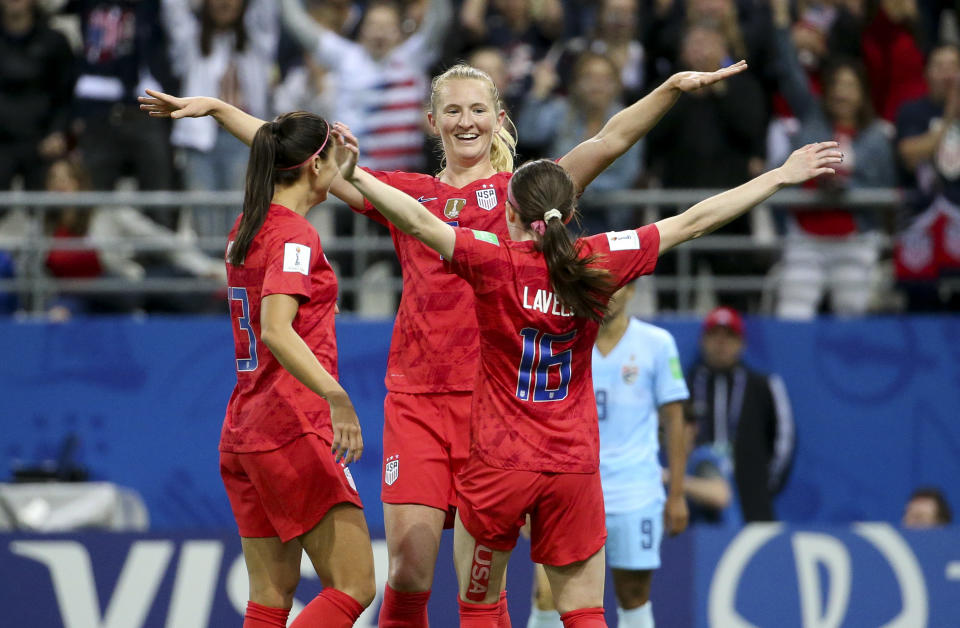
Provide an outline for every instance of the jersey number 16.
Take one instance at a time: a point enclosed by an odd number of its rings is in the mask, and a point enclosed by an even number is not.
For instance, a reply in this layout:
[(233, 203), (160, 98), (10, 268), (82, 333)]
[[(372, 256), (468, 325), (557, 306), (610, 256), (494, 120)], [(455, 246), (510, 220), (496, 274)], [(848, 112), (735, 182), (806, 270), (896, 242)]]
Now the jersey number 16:
[[(531, 399), (530, 390), (531, 380), (533, 380), (532, 400), (536, 402), (559, 401), (566, 398), (570, 381), (572, 349), (568, 349), (554, 354), (553, 343), (570, 343), (576, 334), (576, 330), (560, 335), (542, 333), (536, 328), (525, 328), (520, 331), (523, 342), (516, 395), (520, 399), (526, 401)], [(560, 381), (556, 388), (548, 388), (549, 371), (553, 366), (558, 368)]]

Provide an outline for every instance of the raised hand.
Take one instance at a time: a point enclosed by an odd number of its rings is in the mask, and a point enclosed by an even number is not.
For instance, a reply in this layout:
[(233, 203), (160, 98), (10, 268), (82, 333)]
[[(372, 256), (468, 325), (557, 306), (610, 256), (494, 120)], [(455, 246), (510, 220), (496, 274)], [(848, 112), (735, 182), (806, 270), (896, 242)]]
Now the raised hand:
[(141, 110), (146, 112), (152, 117), (177, 119), (187, 117), (203, 117), (211, 114), (217, 102), (215, 98), (205, 97), (176, 97), (165, 93), (147, 89), (148, 97), (138, 97)]
[(683, 92), (692, 92), (704, 87), (714, 84), (736, 74), (743, 72), (748, 68), (747, 62), (743, 59), (734, 64), (712, 72), (685, 71), (674, 74), (669, 80), (673, 86)]
[(832, 166), (843, 162), (843, 154), (839, 149), (839, 142), (829, 141), (807, 145), (794, 151), (778, 169), (784, 184), (791, 185), (798, 184), (824, 174), (835, 174), (835, 170)]
[(335, 156), (340, 173), (343, 178), (348, 181), (352, 179), (359, 155), (359, 148), (358, 141), (347, 126), (337, 121), (333, 126), (331, 134), (335, 140), (335, 145), (336, 149)]

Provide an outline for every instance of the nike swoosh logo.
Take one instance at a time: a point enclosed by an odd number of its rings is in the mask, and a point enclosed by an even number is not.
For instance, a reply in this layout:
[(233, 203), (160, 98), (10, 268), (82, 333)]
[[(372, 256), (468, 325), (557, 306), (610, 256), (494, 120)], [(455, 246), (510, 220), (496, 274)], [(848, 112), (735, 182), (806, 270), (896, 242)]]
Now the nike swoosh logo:
[(417, 202), (422, 203), (430, 201), (437, 200), (438, 197), (431, 197), (429, 198), (421, 196), (417, 199)]

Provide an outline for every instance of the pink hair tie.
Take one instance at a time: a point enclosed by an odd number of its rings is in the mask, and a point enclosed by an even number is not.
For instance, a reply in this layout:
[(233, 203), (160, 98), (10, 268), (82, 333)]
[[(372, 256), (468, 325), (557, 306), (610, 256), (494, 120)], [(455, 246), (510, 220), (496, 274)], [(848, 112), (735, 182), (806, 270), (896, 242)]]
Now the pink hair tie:
[(546, 230), (546, 224), (544, 220), (539, 220), (531, 223), (530, 227), (534, 231), (540, 235), (544, 235)]
[(330, 127), (328, 123), (325, 139), (319, 148), (305, 160), (298, 164), (293, 166), (280, 168), (275, 169), (279, 171), (285, 171), (294, 170), (299, 168), (306, 164), (320, 153), (326, 145), (329, 139), (330, 133)]

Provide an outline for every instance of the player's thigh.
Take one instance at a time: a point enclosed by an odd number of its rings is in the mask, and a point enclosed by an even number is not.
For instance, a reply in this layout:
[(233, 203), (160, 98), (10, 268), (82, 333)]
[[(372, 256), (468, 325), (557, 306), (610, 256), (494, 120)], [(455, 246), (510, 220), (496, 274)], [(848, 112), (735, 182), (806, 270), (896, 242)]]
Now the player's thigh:
[(419, 504), (396, 504), (384, 503), (384, 519), (389, 561), (388, 581), (395, 590), (408, 592), (428, 590), (431, 586), (441, 538), (447, 511)]
[(283, 543), (279, 537), (265, 537), (259, 538), (241, 537), (241, 545), (249, 579), (249, 599), (256, 603), (275, 608), (290, 608), (294, 593), (300, 578), (300, 567), (302, 548), (297, 539)]
[(538, 563), (534, 563), (533, 583), (534, 603), (537, 609), (542, 610), (555, 610), (556, 606), (554, 602), (549, 580), (548, 580), (544, 566)]
[(384, 402), (383, 463), (382, 501), (386, 504), (415, 504), (445, 511), (452, 510), (455, 501), (453, 464), (442, 424), (442, 395), (393, 393), (389, 392)]
[(557, 610), (561, 615), (577, 609), (602, 607), (605, 575), (605, 560), (604, 549), (602, 548), (585, 560), (563, 566), (544, 565)]
[(512, 550), (500, 550), (494, 549), (476, 540), (464, 526), (458, 514), (455, 520), (454, 531), (454, 559), (458, 582), (460, 598), (468, 603), (489, 604), (496, 602), (499, 598), (508, 563)]
[(353, 504), (343, 503), (332, 507), (315, 527), (300, 537), (300, 542), (307, 553), (324, 587), (331, 587), (346, 593), (365, 606), (369, 605), (375, 594), (374, 562), (369, 532), (362, 509)]
[(607, 561), (611, 568), (634, 571), (653, 570), (660, 567), (660, 549), (663, 533), (663, 502), (654, 502), (641, 509), (625, 513), (609, 513), (606, 517), (607, 537), (606, 541)]
[(626, 610), (637, 608), (645, 604), (650, 598), (650, 590), (653, 574), (653, 570), (628, 570), (611, 568), (612, 579), (617, 600), (620, 607)]

